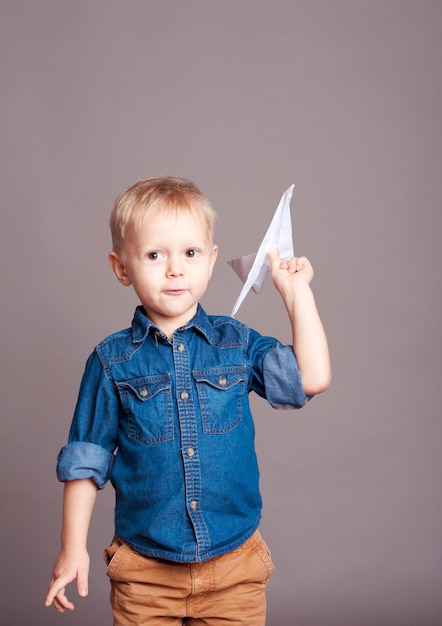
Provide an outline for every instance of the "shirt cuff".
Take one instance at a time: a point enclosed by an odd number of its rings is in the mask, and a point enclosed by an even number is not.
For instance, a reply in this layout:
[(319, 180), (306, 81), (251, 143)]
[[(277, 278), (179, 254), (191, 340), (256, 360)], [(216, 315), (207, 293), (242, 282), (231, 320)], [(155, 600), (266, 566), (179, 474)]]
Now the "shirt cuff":
[(269, 351), (265, 357), (263, 365), (264, 371), (264, 380), (267, 400), (274, 409), (286, 409), (301, 408), (314, 396), (307, 396), (304, 391), (302, 383), (302, 378), (292, 346), (284, 346), (280, 344), (276, 344)]
[(79, 479), (92, 478), (100, 490), (103, 488), (108, 479), (113, 459), (113, 454), (100, 446), (89, 442), (71, 442), (61, 449), (57, 459), (57, 474), (58, 480), (62, 482)]

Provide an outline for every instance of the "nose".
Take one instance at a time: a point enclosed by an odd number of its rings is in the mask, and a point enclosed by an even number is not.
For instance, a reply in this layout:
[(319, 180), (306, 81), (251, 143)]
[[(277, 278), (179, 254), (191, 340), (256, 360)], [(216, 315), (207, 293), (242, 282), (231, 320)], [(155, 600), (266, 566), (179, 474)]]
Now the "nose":
[(167, 277), (173, 278), (183, 275), (183, 265), (182, 260), (178, 257), (174, 256), (170, 256), (168, 260), (167, 269)]

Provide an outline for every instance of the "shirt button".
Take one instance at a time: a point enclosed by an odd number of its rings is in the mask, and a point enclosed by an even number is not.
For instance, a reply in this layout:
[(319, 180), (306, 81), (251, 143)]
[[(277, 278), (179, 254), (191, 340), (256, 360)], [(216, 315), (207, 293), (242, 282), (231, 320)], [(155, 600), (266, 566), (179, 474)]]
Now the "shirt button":
[(183, 352), (185, 348), (183, 344), (181, 342), (177, 347), (179, 352), (181, 353)]
[(181, 392), (180, 396), (183, 401), (183, 402), (187, 402), (189, 398), (189, 395), (187, 391), (182, 391), (184, 392)]
[(227, 380), (226, 379), (224, 376), (220, 376), (218, 380), (218, 382), (221, 386), (225, 386), (227, 384)]
[(140, 394), (142, 397), (146, 397), (148, 395), (148, 391), (147, 391), (146, 387), (143, 387), (140, 392)]
[(187, 456), (191, 458), (193, 457), (195, 453), (193, 448), (192, 447), (188, 447), (187, 450)]
[(197, 508), (197, 501), (194, 500), (190, 502), (190, 505), (191, 509), (195, 511)]

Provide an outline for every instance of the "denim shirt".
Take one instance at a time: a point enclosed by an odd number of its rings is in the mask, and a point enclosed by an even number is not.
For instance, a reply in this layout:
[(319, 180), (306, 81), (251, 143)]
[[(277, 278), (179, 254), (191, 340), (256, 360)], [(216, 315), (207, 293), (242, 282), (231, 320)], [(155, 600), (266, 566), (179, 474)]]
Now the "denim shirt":
[(139, 552), (154, 557), (183, 562), (202, 561), (236, 548), (252, 535), (258, 526), (261, 514), (258, 468), (254, 444), (254, 426), (249, 404), (249, 392), (253, 390), (276, 408), (301, 408), (308, 398), (303, 391), (301, 376), (292, 347), (282, 345), (274, 338), (262, 336), (233, 318), (207, 315), (200, 305), (195, 317), (185, 326), (175, 331), (171, 342), (146, 318), (142, 307), (137, 307), (131, 328), (115, 333), (99, 344), (88, 359), (67, 444), (58, 455), (57, 472), (60, 482), (91, 477), (100, 489), (110, 479), (116, 491), (115, 534)]

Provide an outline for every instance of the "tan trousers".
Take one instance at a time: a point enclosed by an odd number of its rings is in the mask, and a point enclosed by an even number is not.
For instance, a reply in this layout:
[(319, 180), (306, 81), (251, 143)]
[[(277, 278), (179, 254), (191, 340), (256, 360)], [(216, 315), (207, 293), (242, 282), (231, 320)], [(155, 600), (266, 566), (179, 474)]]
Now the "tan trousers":
[(184, 624), (191, 626), (264, 626), (266, 610), (265, 588), (274, 569), (269, 551), (260, 534), (257, 530), (254, 535), (240, 547), (230, 552), (201, 563), (177, 563), (144, 556), (116, 540), (105, 551), (105, 560), (108, 565), (107, 572), (111, 582), (111, 601), (115, 626), (176, 626)]

